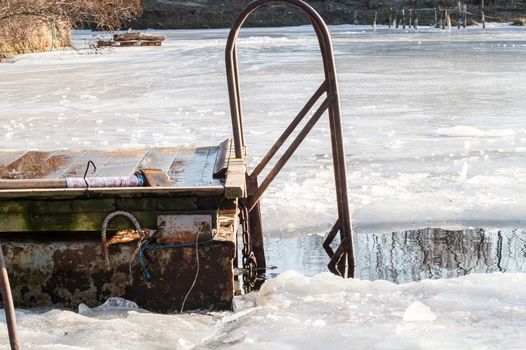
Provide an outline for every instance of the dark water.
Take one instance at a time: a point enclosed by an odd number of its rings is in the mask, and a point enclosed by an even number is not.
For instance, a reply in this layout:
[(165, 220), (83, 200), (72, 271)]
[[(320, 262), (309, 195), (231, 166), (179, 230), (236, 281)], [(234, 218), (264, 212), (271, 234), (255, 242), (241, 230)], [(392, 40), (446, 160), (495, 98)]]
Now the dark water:
[[(429, 228), (425, 229), (382, 234), (366, 233), (355, 233), (356, 276), (362, 279), (376, 280), (380, 279), (401, 283), (426, 279), (449, 278), (465, 275), (471, 273), (511, 272), (526, 272), (526, 230), (512, 229), (497, 231), (486, 231), (481, 229), (447, 230)], [(277, 266), (276, 270), (271, 271), (272, 275), (292, 268), (306, 275), (313, 275), (325, 271), (328, 258), (322, 248), (324, 236), (312, 234), (292, 239), (267, 239), (266, 244), (267, 259), (269, 264)]]

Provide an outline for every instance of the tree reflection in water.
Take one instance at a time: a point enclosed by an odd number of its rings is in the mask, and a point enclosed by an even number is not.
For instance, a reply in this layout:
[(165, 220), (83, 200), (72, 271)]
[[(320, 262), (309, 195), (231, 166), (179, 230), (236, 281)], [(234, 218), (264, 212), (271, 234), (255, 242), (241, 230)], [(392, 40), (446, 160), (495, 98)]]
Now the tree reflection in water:
[[(429, 228), (384, 234), (355, 234), (356, 263), (356, 274), (358, 278), (371, 280), (380, 279), (401, 283), (425, 279), (450, 278), (465, 275), (470, 273), (513, 272), (526, 272), (526, 230), (513, 229), (498, 231), (487, 231), (480, 229), (450, 230)], [(269, 263), (278, 267), (277, 273), (289, 269), (294, 269), (307, 275), (311, 275), (326, 271), (325, 266), (328, 260), (321, 247), (324, 237), (320, 235), (309, 235), (293, 239), (267, 240), (266, 244)]]

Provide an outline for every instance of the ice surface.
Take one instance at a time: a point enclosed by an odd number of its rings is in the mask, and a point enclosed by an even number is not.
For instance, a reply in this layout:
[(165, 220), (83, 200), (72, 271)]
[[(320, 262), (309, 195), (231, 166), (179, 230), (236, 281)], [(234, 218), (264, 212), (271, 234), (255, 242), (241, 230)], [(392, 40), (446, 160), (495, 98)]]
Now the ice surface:
[[(340, 86), (350, 197), (355, 230), (381, 232), (430, 226), (522, 227), (526, 203), (526, 129), (524, 119), (526, 29), (489, 25), (488, 29), (396, 31), (381, 27), (373, 34), (368, 27), (333, 26), (332, 31)], [(289, 271), (266, 283), (261, 292), (238, 298), (239, 309), (234, 313), (156, 315), (133, 309), (104, 310), (79, 307), (79, 313), (55, 310), (45, 312), (17, 310), (23, 349), (242, 349), (522, 349), (526, 341), (526, 274), (517, 273), (478, 275), (397, 285), (386, 281), (342, 280), (325, 273), (309, 277)], [(0, 65), (0, 149), (36, 149), (153, 146), (218, 143), (231, 135), (223, 58), (227, 30), (182, 30), (161, 32), (169, 37), (161, 48), (124, 48), (101, 51), (85, 50), (22, 55)], [(310, 27), (246, 29), (239, 43), (242, 91), (251, 166), (255, 165), (322, 80), (320, 60)], [(335, 218), (328, 126), (326, 122), (316, 128), (262, 201), (268, 240), (327, 230)], [(431, 322), (404, 322), (404, 314), (416, 301), (427, 305), (438, 318)], [(79, 47), (94, 39), (92, 32), (75, 32), (75, 41)], [(6, 328), (0, 322), (0, 339), (6, 339)], [(375, 242), (364, 240), (363, 247), (374, 247)], [(518, 240), (517, 253), (525, 247)]]
[[(456, 279), (434, 280), (398, 285), (383, 281), (344, 280), (328, 273), (307, 277), (296, 272), (288, 271), (265, 283), (259, 294), (250, 294), (239, 298), (237, 312), (170, 315), (159, 315), (129, 311), (122, 314), (84, 316), (69, 311), (27, 312), (17, 314), (23, 349), (269, 349), (490, 349), (522, 349), (526, 339), (526, 274), (474, 274)], [(5, 339), (6, 331), (0, 322), (0, 339)]]
[[(526, 51), (525, 28), (494, 26), (484, 31), (477, 29), (443, 31), (423, 28), (419, 31), (396, 31), (381, 27), (374, 34), (368, 26), (331, 26), (340, 85), (345, 144), (348, 155), (348, 178), (354, 227), (358, 231), (384, 231), (446, 225), (483, 226), (522, 225), (526, 202), (526, 132), (523, 102), (526, 91), (526, 72), (523, 61)], [(20, 56), (0, 66), (0, 148), (7, 148), (128, 147), (140, 145), (215, 144), (231, 135), (224, 66), (224, 48), (227, 30), (163, 30), (168, 39), (161, 48), (116, 48), (98, 53), (92, 50), (66, 51)], [(321, 82), (322, 72), (316, 41), (309, 26), (286, 28), (260, 28), (243, 30), (239, 45), (243, 102), (250, 161), (254, 166)], [(324, 120), (313, 132), (262, 200), (267, 232), (285, 237), (327, 229), (334, 222), (335, 210), (328, 124)], [(83, 47), (98, 34), (83, 31), (74, 33), (77, 47)]]

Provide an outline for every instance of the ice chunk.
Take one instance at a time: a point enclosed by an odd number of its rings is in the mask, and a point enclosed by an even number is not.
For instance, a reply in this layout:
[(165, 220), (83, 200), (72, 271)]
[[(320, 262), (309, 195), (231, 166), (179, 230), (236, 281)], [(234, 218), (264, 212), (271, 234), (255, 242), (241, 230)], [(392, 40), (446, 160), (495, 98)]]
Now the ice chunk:
[(115, 297), (111, 297), (103, 304), (95, 308), (95, 310), (100, 311), (123, 310), (138, 310), (139, 308), (137, 304), (135, 302), (131, 301), (121, 298)]
[(476, 127), (467, 126), (463, 126), (459, 125), (459, 126), (440, 128), (435, 131), (438, 136), (455, 137), (480, 137), (484, 136), (484, 132)]
[(86, 305), (82, 303), (78, 305), (78, 314), (85, 316), (88, 316), (93, 314), (93, 311)]
[(407, 322), (413, 321), (420, 322), (433, 321), (437, 319), (436, 314), (432, 311), (430, 307), (426, 305), (419, 301), (415, 301), (407, 308), (403, 316), (403, 320)]

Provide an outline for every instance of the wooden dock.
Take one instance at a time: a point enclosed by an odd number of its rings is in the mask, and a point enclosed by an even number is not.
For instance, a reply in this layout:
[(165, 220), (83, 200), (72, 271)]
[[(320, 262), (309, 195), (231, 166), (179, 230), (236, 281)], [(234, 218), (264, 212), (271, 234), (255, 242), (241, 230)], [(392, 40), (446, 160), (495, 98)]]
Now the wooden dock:
[[(9, 270), (15, 303), (19, 307), (34, 307), (59, 303), (67, 307), (76, 308), (80, 302), (92, 306), (101, 304), (109, 297), (123, 297), (153, 311), (164, 312), (179, 311), (196, 275), (196, 282), (185, 303), (185, 309), (231, 309), (234, 292), (234, 260), (236, 249), (237, 198), (244, 193), (244, 164), (231, 159), (231, 142), (226, 140), (222, 145), (211, 147), (173, 147), (117, 150), (49, 151), (0, 151), (0, 238)], [(170, 185), (157, 187), (63, 188), (12, 188), (14, 184), (26, 181), (64, 179), (70, 177), (83, 177), (90, 160), (96, 165), (96, 171), (88, 171), (88, 178), (100, 177), (129, 176), (144, 168), (158, 168), (170, 178)], [(143, 232), (155, 232), (146, 242), (126, 217), (117, 217), (108, 224), (108, 248), (109, 268), (105, 262), (101, 233), (104, 220), (109, 214), (123, 211), (129, 213), (139, 222)], [(196, 241), (199, 264), (196, 259)], [(145, 245), (140, 249), (139, 242)]]
[[(245, 291), (256, 289), (265, 281), (266, 265), (260, 200), (276, 177), (323, 115), (328, 115), (333, 162), (337, 218), (322, 245), (329, 257), (328, 270), (342, 277), (354, 277), (354, 251), (348, 200), (345, 157), (338, 88), (330, 34), (324, 21), (314, 9), (301, 0), (279, 0), (305, 13), (313, 25), (320, 45), (324, 79), (292, 121), (252, 171), (248, 172), (236, 44), (240, 29), (251, 14), (271, 0), (255, 0), (248, 3), (236, 19), (229, 33), (225, 50), (225, 58), (233, 137), (217, 146), (196, 148), (180, 147), (108, 150), (0, 151), (0, 240), (11, 279), (15, 304), (20, 307), (44, 306), (59, 303), (66, 307), (76, 308), (80, 302), (92, 306), (100, 304), (110, 297), (126, 298), (151, 311), (168, 312), (192, 309), (231, 309), (237, 288), (234, 275), (239, 273)], [(134, 40), (129, 32), (113, 41)], [(9, 306), (7, 314), (13, 316), (9, 326), (14, 329), (14, 310)], [(2, 295), (9, 297), (11, 293), (7, 289)], [(237, 231), (240, 237), (238, 257)], [(7, 272), (1, 274), (7, 282)]]
[(123, 34), (114, 34), (113, 39), (111, 40), (100, 40), (96, 43), (98, 47), (119, 47), (142, 46), (161, 46), (162, 42), (167, 39), (164, 35), (160, 35), (144, 33), (125, 33)]

